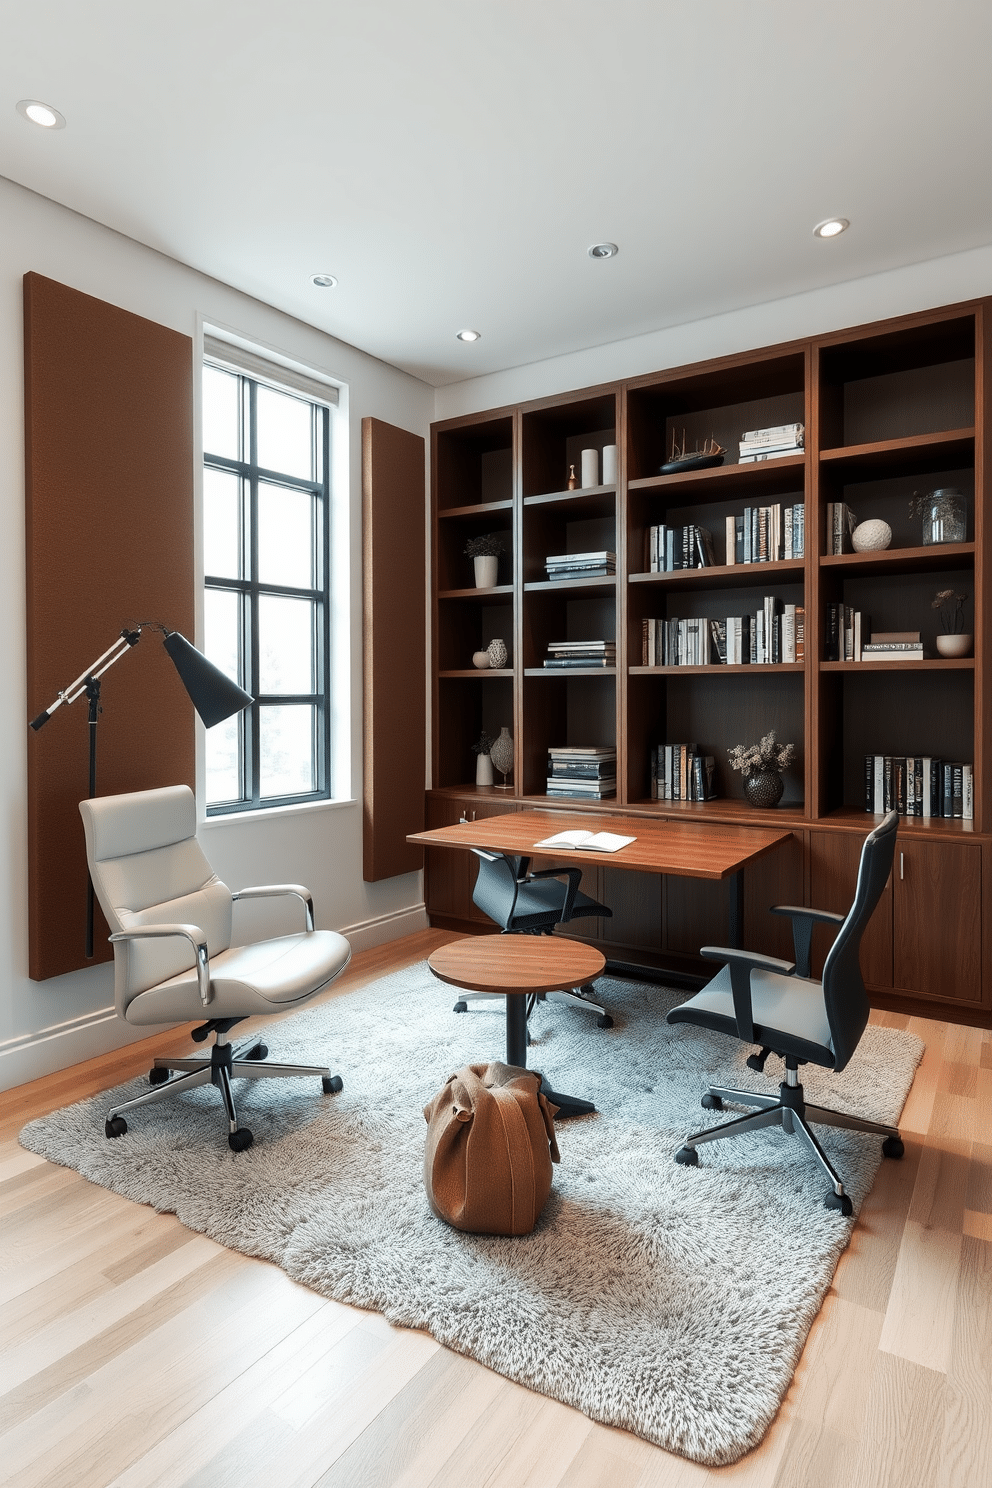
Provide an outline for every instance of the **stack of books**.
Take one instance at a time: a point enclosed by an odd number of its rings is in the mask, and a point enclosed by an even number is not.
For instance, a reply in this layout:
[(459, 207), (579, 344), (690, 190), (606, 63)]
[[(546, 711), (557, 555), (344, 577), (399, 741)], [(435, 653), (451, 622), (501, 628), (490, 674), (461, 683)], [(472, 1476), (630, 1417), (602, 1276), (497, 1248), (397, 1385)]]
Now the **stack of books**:
[(851, 535), (858, 521), (846, 502), (827, 503), (826, 516), (826, 539), (828, 555), (838, 555), (852, 551)]
[(804, 503), (800, 502), (784, 507), (779, 503), (761, 508), (745, 508), (742, 515), (727, 515), (726, 520), (726, 562), (729, 566), (759, 562), (797, 559), (804, 556), (805, 548)]
[(761, 609), (754, 613), (729, 617), (725, 620), (700, 617), (662, 619), (646, 618), (642, 623), (642, 665), (668, 667), (717, 665), (763, 665), (802, 662), (805, 656), (805, 617), (803, 607), (784, 603), (775, 596), (765, 596)]
[(877, 755), (865, 755), (865, 811), (878, 815), (894, 809), (901, 815), (924, 818), (956, 818), (973, 821), (974, 813), (973, 765), (933, 757), (900, 757)]
[(701, 801), (715, 798), (714, 779), (715, 762), (713, 756), (701, 756), (695, 743), (669, 745), (658, 745), (651, 751), (651, 798), (668, 801)]
[(895, 631), (889, 632), (873, 631), (869, 642), (863, 645), (858, 660), (889, 661), (918, 661), (924, 659), (924, 651), (920, 631)]
[(662, 524), (649, 527), (647, 536), (648, 546), (647, 560), (647, 572), (667, 572), (713, 566), (715, 561), (712, 537), (708, 530), (695, 524), (689, 524), (679, 527), (671, 527)]
[(739, 444), (739, 464), (755, 463), (804, 452), (804, 427), (800, 422), (749, 431), (742, 435)]
[(614, 667), (616, 662), (616, 651), (615, 642), (603, 640), (590, 640), (588, 641), (560, 641), (548, 643), (548, 654), (543, 663), (543, 667), (564, 669), (588, 667)]
[(871, 618), (840, 603), (827, 605), (824, 660), (857, 662), (880, 661), (918, 661), (924, 659), (924, 651), (919, 631), (884, 632), (871, 630)]
[(593, 800), (608, 799), (616, 795), (616, 746), (563, 747), (549, 749), (546, 789), (548, 797), (567, 796)]
[(602, 551), (549, 556), (544, 561), (549, 580), (605, 577), (616, 573), (616, 552)]

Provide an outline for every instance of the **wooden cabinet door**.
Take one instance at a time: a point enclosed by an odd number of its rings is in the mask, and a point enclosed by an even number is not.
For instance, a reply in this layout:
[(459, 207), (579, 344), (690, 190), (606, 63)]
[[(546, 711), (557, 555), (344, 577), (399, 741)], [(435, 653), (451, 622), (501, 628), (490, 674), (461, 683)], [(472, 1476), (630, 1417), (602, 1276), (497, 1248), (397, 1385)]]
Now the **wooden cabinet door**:
[[(475, 922), (480, 925), (492, 923), (472, 903), (472, 893), (480, 862), (470, 850), (457, 848), (428, 848), (425, 855), (425, 902), (428, 915)], [(426, 823), (428, 830), (456, 824), (466, 813), (480, 819), (520, 809), (513, 801), (484, 801), (476, 797), (463, 799), (427, 795)]]
[[(854, 898), (863, 837), (845, 833), (812, 831), (810, 835), (810, 903), (815, 908), (841, 913), (847, 913)], [(893, 987), (893, 882), (891, 874), (878, 904), (862, 936), (860, 951), (860, 962), (863, 978), (867, 987), (888, 988)], [(812, 967), (813, 976), (820, 977), (826, 953), (833, 939), (831, 927), (819, 926), (814, 929)]]
[(895, 987), (924, 995), (973, 1003), (981, 1002), (981, 909), (982, 889), (981, 846), (976, 843), (931, 842), (911, 839), (897, 840), (893, 884), (893, 979)]

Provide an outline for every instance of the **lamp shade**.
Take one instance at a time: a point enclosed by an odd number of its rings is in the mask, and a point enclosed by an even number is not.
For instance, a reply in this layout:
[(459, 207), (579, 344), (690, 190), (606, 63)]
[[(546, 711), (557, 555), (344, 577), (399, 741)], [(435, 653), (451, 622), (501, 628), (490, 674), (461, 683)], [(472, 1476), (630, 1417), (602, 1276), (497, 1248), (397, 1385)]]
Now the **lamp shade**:
[(213, 727), (252, 703), (252, 697), (211, 662), (178, 632), (165, 632), (163, 643), (198, 714), (207, 728)]

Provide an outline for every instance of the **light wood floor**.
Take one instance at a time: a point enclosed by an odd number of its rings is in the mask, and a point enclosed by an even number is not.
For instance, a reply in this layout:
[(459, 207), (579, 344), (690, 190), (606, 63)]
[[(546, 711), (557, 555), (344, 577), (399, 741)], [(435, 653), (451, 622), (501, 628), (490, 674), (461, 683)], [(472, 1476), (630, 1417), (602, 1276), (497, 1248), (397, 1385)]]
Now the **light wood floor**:
[[(878, 1015), (878, 1022), (913, 1027), (928, 1045), (901, 1123), (907, 1149), (904, 1161), (883, 1163), (780, 1413), (761, 1447), (734, 1467), (706, 1471), (519, 1387), (440, 1347), (426, 1334), (395, 1329), (378, 1317), (318, 1298), (274, 1267), (231, 1252), (20, 1148), (16, 1133), (27, 1119), (129, 1078), (178, 1041), (175, 1031), (0, 1096), (0, 1191), (3, 1213), (0, 1482), (22, 1488), (235, 1488), (312, 1488), (687, 1488), (713, 1482), (749, 1488), (988, 1488), (992, 1475), (992, 1035), (938, 1022)], [(451, 936), (427, 931), (357, 957), (331, 996), (420, 958)]]

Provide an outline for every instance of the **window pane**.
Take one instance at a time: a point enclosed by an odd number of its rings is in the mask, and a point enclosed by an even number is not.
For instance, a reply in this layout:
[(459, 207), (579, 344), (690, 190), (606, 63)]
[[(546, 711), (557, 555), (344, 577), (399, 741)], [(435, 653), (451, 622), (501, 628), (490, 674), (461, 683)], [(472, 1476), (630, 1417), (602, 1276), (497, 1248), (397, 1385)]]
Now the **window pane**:
[(313, 479), (312, 422), (312, 405), (302, 400), (259, 385), (257, 392), (257, 461), (261, 468), (309, 479)]
[(306, 588), (314, 588), (314, 537), (313, 514), (315, 499), (311, 493), (295, 491), (260, 483), (258, 489), (258, 545), (259, 579), (261, 583)]
[(240, 480), (235, 474), (204, 467), (204, 572), (211, 577), (241, 578), (241, 515)]
[(206, 364), (203, 371), (203, 436), (204, 452), (237, 460), (239, 456), (239, 380), (237, 376), (222, 371)]
[(243, 775), (241, 749), (242, 734), (241, 715), (236, 715), (206, 731), (206, 800), (208, 805), (234, 802), (242, 799), (244, 794), (242, 784)]
[(314, 752), (314, 735), (315, 709), (310, 705), (290, 705), (260, 708), (260, 794), (264, 798), (310, 793), (316, 789), (316, 774)]
[(204, 598), (205, 643), (204, 652), (208, 659), (233, 680), (240, 683), (242, 679), (241, 656), (241, 596), (231, 591), (207, 588)]
[(314, 605), (309, 601), (261, 594), (259, 598), (259, 691), (263, 694), (296, 693), (314, 693)]

